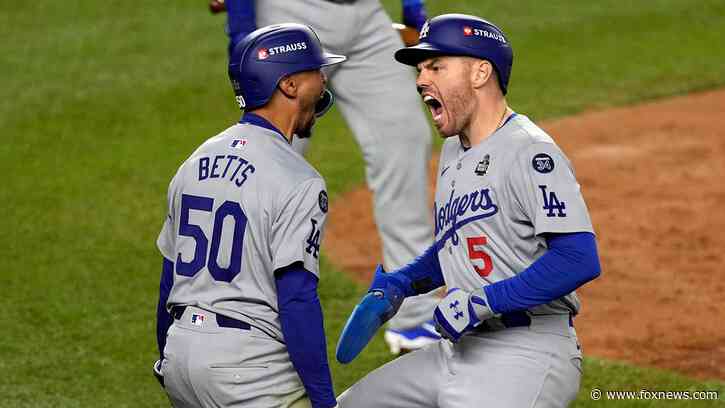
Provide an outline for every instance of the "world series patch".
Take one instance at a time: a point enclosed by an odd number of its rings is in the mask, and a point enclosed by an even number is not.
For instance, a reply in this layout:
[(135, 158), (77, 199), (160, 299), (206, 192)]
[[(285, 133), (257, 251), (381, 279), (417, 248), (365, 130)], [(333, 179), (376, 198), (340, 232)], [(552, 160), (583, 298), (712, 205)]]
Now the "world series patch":
[(481, 176), (485, 175), (487, 172), (490, 165), (490, 155), (488, 154), (487, 153), (477, 165), (474, 171), (476, 175)]
[(555, 166), (554, 162), (551, 156), (547, 154), (543, 153), (539, 153), (534, 156), (532, 160), (532, 166), (537, 172), (545, 174), (553, 171)]

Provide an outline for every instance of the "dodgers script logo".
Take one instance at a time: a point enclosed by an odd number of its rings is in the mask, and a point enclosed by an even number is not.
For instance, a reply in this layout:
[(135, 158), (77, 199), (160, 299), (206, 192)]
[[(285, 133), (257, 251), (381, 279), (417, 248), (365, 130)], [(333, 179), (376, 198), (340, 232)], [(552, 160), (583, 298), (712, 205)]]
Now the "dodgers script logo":
[(451, 191), (448, 202), (439, 208), (437, 201), (434, 206), (435, 232), (436, 236), (445, 229), (451, 227), (440, 239), (441, 245), (446, 239), (451, 238), (453, 244), (458, 245), (459, 239), (455, 231), (464, 225), (478, 220), (490, 217), (498, 213), (498, 207), (493, 201), (490, 196), (490, 192), (488, 188), (487, 188), (456, 196), (455, 189)]

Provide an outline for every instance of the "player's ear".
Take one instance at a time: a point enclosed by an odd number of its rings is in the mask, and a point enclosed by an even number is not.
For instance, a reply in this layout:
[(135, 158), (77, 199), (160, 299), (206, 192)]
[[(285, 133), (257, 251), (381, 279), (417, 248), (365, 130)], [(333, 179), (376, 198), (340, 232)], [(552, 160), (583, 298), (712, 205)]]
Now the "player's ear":
[(474, 59), (471, 65), (471, 81), (473, 88), (480, 88), (486, 84), (490, 80), (493, 75), (493, 66), (489, 61), (477, 59)]
[(295, 75), (290, 75), (281, 79), (278, 85), (278, 87), (283, 94), (289, 98), (293, 99), (297, 97), (299, 90), (299, 81)]

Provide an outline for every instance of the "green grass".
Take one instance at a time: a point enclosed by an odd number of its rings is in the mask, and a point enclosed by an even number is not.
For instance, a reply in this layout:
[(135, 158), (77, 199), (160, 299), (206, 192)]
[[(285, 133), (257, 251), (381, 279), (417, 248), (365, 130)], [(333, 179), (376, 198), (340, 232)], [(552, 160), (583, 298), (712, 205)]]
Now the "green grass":
[[(208, 16), (203, 1), (146, 2), (73, 0), (0, 4), (0, 73), (0, 173), (5, 177), (0, 192), (1, 235), (0, 358), (0, 407), (164, 407), (166, 398), (149, 373), (155, 354), (154, 314), (160, 261), (154, 242), (163, 218), (166, 186), (178, 165), (200, 142), (234, 122), (238, 115), (225, 76), (225, 38), (222, 18)], [(541, 119), (725, 85), (725, 48), (716, 46), (725, 36), (725, 5), (722, 1), (546, 2), (490, 3), (473, 1), (430, 1), (432, 15), (447, 10), (480, 14), (500, 24), (508, 33), (516, 54), (509, 99), (515, 109)], [(363, 168), (360, 154), (339, 114), (335, 113), (321, 121), (309, 157), (326, 178), (332, 198), (363, 181)], [(605, 406), (614, 402), (588, 400), (589, 389), (723, 389), (723, 383), (702, 383), (666, 372), (588, 359), (579, 406)], [(331, 348), (346, 317), (363, 289), (323, 262), (321, 290)], [(338, 392), (388, 358), (378, 337), (356, 362), (345, 368), (332, 363)], [(717, 402), (670, 403), (674, 406), (714, 406)], [(395, 16), (400, 6), (393, 0), (385, 3)], [(659, 406), (656, 401), (632, 406)]]

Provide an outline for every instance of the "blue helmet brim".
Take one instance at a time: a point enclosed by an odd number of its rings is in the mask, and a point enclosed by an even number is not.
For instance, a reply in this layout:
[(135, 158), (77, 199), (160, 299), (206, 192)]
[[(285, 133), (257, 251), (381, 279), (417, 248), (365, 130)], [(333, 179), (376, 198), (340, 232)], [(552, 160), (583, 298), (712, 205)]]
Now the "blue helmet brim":
[(416, 66), (427, 59), (447, 55), (459, 55), (448, 50), (443, 50), (432, 44), (427, 42), (423, 42), (414, 46), (403, 48), (395, 52), (394, 57), (397, 61), (405, 65)]

